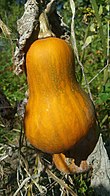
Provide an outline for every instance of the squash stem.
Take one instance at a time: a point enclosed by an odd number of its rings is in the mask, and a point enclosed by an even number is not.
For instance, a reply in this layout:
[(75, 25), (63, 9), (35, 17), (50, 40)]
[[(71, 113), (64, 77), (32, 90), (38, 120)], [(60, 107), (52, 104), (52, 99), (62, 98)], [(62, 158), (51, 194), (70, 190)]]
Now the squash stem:
[(50, 26), (48, 20), (48, 18), (45, 12), (45, 11), (41, 13), (39, 18), (40, 26), (40, 31), (38, 37), (39, 39), (48, 37), (52, 37), (55, 36), (53, 32), (51, 31)]

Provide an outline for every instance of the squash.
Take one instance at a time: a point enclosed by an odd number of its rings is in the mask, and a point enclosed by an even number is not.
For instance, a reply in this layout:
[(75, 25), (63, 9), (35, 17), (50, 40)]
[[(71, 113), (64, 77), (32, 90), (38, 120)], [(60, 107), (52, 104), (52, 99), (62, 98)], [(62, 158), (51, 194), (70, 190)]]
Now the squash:
[[(50, 37), (42, 39), (36, 40), (30, 47), (27, 53), (26, 58), (26, 62), (27, 80), (29, 88), (29, 97), (28, 102), (26, 106), (24, 121), (24, 125), (25, 133), (27, 138), (33, 146), (42, 151), (48, 153), (53, 154), (57, 154), (69, 151), (71, 149), (86, 137), (90, 132), (90, 137), (95, 139), (95, 135), (94, 131), (91, 135), (91, 130), (95, 124), (95, 114), (94, 107), (89, 97), (80, 86), (77, 81), (75, 75), (75, 68), (74, 57), (72, 49), (70, 45), (66, 41), (59, 38), (53, 37)], [(94, 140), (92, 147), (93, 148), (95, 144), (95, 140)]]
[(27, 79), (29, 90), (29, 97), (25, 112), (24, 119), (24, 126), (25, 134), (27, 138), (33, 146), (42, 151), (51, 154), (53, 161), (56, 166), (61, 172), (68, 173), (78, 173), (87, 171), (90, 168), (86, 161), (85, 161), (90, 153), (92, 152), (95, 146), (97, 141), (96, 124), (95, 112), (93, 104), (86, 92), (81, 88), (76, 79), (75, 72), (75, 67), (74, 56), (73, 51), (70, 45), (64, 40), (55, 37), (53, 33), (50, 29), (46, 14), (42, 12), (39, 19), (40, 25), (40, 31), (37, 39), (30, 47), (26, 55), (26, 69)]

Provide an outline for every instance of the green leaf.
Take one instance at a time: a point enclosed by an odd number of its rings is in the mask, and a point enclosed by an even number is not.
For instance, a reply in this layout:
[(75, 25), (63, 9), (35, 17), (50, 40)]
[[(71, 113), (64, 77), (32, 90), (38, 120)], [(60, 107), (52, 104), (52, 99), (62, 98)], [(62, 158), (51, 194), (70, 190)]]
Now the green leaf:
[(99, 10), (99, 15), (102, 15), (103, 11), (103, 7), (104, 6), (100, 5)]
[(107, 11), (109, 11), (109, 5), (107, 5), (106, 8)]
[(104, 103), (108, 100), (110, 99), (110, 94), (108, 93), (100, 93), (99, 95), (99, 99), (95, 102), (99, 104)]
[(95, 24), (93, 22), (90, 27), (90, 31), (93, 32), (97, 31), (95, 29)]
[(84, 45), (82, 47), (82, 51), (84, 49), (93, 41), (94, 35), (90, 35), (92, 36), (88, 36), (85, 41)]

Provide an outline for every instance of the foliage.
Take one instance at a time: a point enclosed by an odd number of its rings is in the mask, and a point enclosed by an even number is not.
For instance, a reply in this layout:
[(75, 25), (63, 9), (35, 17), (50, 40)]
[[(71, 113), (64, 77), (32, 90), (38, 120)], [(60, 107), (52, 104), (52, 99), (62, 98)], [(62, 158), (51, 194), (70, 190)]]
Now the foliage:
[(24, 76), (19, 77), (14, 74), (13, 71), (14, 66), (13, 63), (13, 54), (15, 45), (17, 38), (17, 27), (16, 23), (18, 18), (22, 15), (23, 11), (23, 5), (22, 7), (18, 4), (13, 1), (13, 4), (12, 1), (5, 1), (0, 4), (0, 7), (2, 7), (1, 17), (4, 23), (8, 26), (11, 31), (11, 37), (8, 37), (8, 36), (1, 33), (0, 40), (0, 51), (1, 55), (0, 68), (0, 80), (1, 82), (0, 86), (3, 90), (12, 103), (13, 105), (15, 101), (23, 99), (24, 95), (22, 94), (25, 92), (26, 88), (26, 84)]
[[(0, 83), (0, 87), (6, 96), (9, 100), (12, 106), (13, 107), (22, 100), (24, 99), (24, 92), (25, 94), (27, 88), (26, 85), (26, 78), (24, 74), (20, 76), (16, 76), (13, 71), (14, 70), (13, 59), (14, 50), (18, 35), (17, 34), (17, 19), (22, 16), (23, 10), (23, 6), (21, 6), (14, 1), (1, 1), (0, 3), (1, 17), (2, 21), (6, 24), (9, 29), (9, 30), (11, 33), (10, 35), (6, 34), (4, 34), (6, 33), (1, 31), (0, 38)], [(0, 117), (0, 142), (8, 142), (13, 140), (17, 134), (17, 132), (9, 131), (8, 125), (6, 124), (4, 124), (3, 119), (2, 121)], [(19, 128), (19, 122), (17, 123), (16, 121), (16, 129)], [(5, 135), (4, 133), (5, 130)]]

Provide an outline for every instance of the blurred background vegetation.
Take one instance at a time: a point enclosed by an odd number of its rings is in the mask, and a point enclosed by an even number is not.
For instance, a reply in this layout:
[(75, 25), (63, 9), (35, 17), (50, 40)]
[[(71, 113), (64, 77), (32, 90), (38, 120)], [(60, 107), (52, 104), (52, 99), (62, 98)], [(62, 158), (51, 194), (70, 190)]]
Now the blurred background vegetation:
[[(109, 23), (110, 25), (109, 4), (110, 4), (109, 0), (78, 0), (74, 2), (76, 7), (75, 22), (75, 32), (80, 61), (81, 61), (84, 67), (84, 71), (91, 91), (97, 114), (98, 119), (100, 126), (100, 132), (102, 133), (105, 143), (110, 137), (110, 77), (109, 58), (110, 60), (109, 47)], [(26, 78), (24, 74), (18, 76), (14, 74), (13, 69), (13, 56), (16, 44), (18, 38), (17, 27), (17, 21), (22, 15), (24, 10), (24, 6), (25, 0), (5, 0), (0, 2), (0, 18), (6, 25), (9, 29), (11, 34), (8, 37), (0, 28), (0, 89), (2, 89), (7, 98), (10, 102), (13, 108), (22, 101), (25, 97), (25, 93), (27, 89)], [(0, 124), (0, 143), (6, 143), (13, 142), (16, 138), (19, 132), (20, 126), (20, 120), (16, 117), (16, 122), (13, 129), (9, 131), (5, 124), (1, 119)], [(69, 1), (65, 0), (58, 0), (57, 3), (57, 8), (58, 12), (62, 15), (64, 21), (68, 27), (69, 31), (71, 30), (71, 19), (72, 15), (70, 7)], [(87, 92), (87, 88), (83, 77), (82, 70), (76, 59), (76, 74), (78, 80)], [(79, 195), (87, 191), (87, 184), (84, 184), (84, 181), (76, 178), (76, 181), (81, 188), (79, 188)]]

